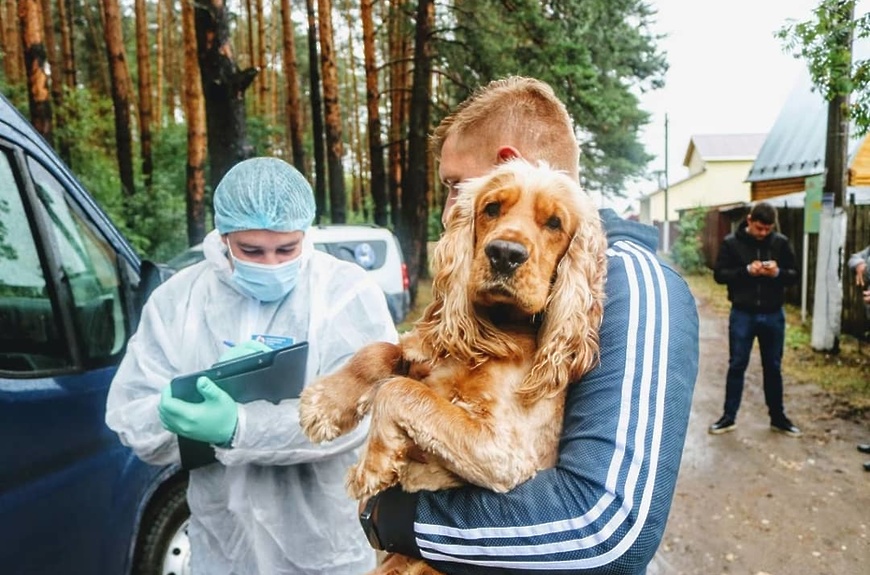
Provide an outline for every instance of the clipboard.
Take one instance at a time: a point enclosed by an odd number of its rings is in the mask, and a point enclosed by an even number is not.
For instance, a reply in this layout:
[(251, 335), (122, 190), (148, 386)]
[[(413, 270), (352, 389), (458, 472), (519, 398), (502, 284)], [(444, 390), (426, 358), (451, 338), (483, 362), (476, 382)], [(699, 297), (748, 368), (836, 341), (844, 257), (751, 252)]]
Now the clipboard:
[[(231, 396), (236, 402), (245, 403), (257, 400), (265, 400), (275, 404), (285, 399), (298, 398), (305, 384), (308, 349), (308, 342), (301, 342), (290, 346), (267, 352), (253, 354), (218, 363), (207, 369), (179, 376), (173, 379), (170, 384), (173, 397), (192, 403), (201, 403), (204, 399), (196, 388), (196, 380), (202, 376), (208, 377)], [(213, 445), (178, 435), (178, 439), (182, 468), (189, 470), (216, 462)]]

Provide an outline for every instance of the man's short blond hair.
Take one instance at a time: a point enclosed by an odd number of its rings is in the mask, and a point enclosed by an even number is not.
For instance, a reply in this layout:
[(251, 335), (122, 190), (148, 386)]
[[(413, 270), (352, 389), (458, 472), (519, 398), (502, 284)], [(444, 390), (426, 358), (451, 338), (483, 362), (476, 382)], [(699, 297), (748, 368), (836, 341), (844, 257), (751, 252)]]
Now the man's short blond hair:
[(579, 176), (579, 148), (571, 119), (564, 104), (559, 100), (550, 86), (542, 81), (526, 77), (513, 76), (493, 81), (477, 90), (440, 123), (430, 139), (430, 146), (437, 159), (448, 136), (459, 135), (462, 139), (461, 149), (478, 150), (482, 148), (495, 157), (498, 147), (508, 145), (515, 147), (529, 161), (546, 161), (554, 168), (563, 170), (576, 180)]

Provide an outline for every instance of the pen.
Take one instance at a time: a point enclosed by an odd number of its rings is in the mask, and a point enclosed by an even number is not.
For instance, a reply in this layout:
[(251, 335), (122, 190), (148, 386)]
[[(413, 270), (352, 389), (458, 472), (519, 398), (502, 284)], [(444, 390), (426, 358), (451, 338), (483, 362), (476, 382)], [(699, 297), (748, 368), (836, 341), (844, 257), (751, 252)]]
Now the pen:
[(233, 347), (236, 345), (231, 341), (227, 340), (223, 340), (223, 344), (228, 347)]

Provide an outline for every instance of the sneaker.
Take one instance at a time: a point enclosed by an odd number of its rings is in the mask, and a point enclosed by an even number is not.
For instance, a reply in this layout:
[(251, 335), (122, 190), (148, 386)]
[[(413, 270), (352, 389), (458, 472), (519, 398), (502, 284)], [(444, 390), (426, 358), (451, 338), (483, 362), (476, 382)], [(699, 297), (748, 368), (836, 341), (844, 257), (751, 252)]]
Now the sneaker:
[(771, 420), (771, 430), (793, 437), (798, 437), (802, 435), (801, 430), (790, 421), (786, 416), (781, 419)]
[(732, 431), (736, 429), (736, 425), (735, 421), (731, 416), (723, 415), (722, 417), (708, 428), (708, 433), (716, 435)]

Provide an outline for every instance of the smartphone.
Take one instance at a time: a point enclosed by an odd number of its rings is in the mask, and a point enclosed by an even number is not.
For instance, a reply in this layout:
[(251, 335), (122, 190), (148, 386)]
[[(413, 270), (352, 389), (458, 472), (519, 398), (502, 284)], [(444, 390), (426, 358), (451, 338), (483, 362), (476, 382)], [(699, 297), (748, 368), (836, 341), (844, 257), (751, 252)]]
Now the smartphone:
[(766, 268), (768, 268), (773, 267), (773, 266), (775, 262), (771, 260), (767, 260), (762, 262), (762, 266)]

